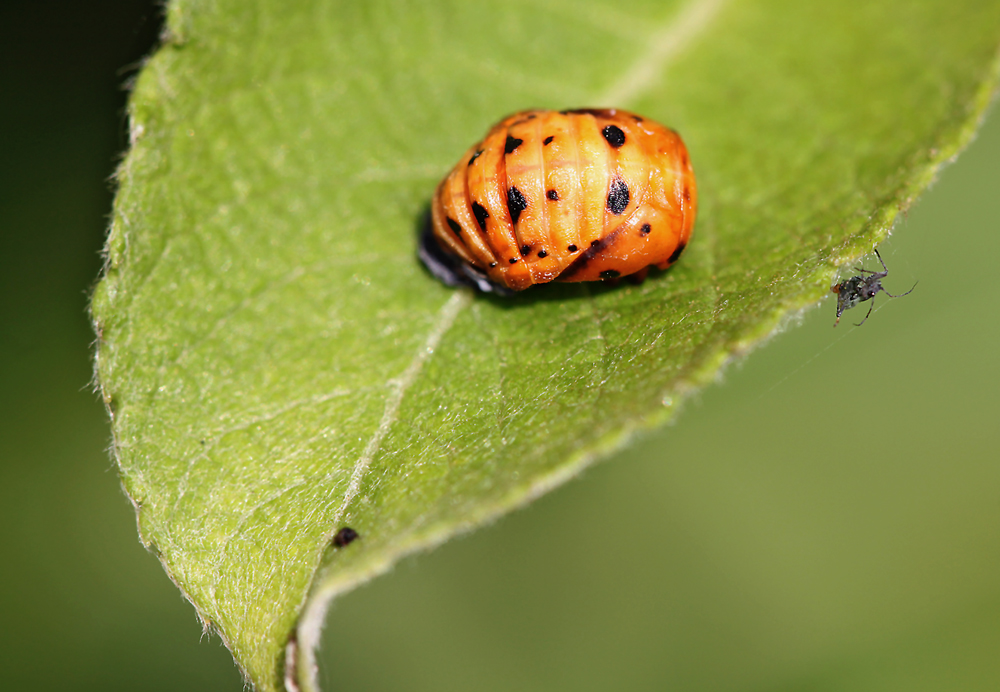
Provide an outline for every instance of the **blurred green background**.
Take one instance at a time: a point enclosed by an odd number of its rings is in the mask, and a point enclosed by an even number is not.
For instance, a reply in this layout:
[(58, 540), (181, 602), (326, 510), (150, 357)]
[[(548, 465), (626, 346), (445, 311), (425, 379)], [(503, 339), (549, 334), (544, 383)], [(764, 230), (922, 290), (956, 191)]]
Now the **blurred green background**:
[[(921, 280), (913, 295), (893, 302), (880, 295), (871, 321), (857, 330), (860, 308), (835, 330), (833, 296), (688, 403), (678, 420), (521, 512), (426, 555), (406, 560), (395, 571), (333, 604), (322, 661), (329, 690), (706, 690), (795, 692), (817, 690), (1000, 690), (1000, 291), (994, 278), (1000, 243), (1000, 118), (994, 113), (979, 137), (880, 247), (890, 268), (887, 289), (900, 293)], [(125, 144), (124, 84), (155, 41), (161, 23), (156, 3), (116, 1), (36, 3), (7, 1), (0, 6), (0, 132), (0, 220), (3, 299), (0, 303), (0, 522), (4, 528), (0, 607), (4, 688), (47, 690), (239, 690), (243, 681), (218, 637), (203, 637), (193, 611), (138, 541), (133, 516), (106, 451), (110, 433), (102, 407), (92, 392), (87, 294), (98, 273), (112, 189), (109, 177)]]

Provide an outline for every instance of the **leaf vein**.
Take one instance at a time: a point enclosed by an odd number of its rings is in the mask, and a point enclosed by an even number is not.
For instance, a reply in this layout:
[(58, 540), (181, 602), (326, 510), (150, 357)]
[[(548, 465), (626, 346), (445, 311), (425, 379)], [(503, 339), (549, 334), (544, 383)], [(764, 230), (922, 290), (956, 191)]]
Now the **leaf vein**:
[(728, 0), (704, 0), (700, 2), (692, 2), (678, 14), (669, 18), (660, 29), (653, 33), (648, 42), (647, 50), (640, 54), (629, 69), (625, 71), (625, 76), (598, 98), (595, 105), (613, 106), (631, 101), (648, 88), (661, 76), (666, 65), (687, 47), (697, 35), (703, 31)]
[(399, 408), (408, 389), (416, 379), (425, 363), (433, 353), (441, 339), (455, 321), (462, 309), (472, 303), (472, 294), (468, 289), (455, 292), (440, 310), (429, 334), (401, 376), (389, 382), (391, 390), (387, 398), (381, 420), (369, 440), (362, 454), (355, 464), (341, 506), (335, 514), (334, 525), (339, 524), (350, 504), (358, 495), (363, 478), (372, 460), (379, 450), (382, 442), (391, 427), (398, 417)]

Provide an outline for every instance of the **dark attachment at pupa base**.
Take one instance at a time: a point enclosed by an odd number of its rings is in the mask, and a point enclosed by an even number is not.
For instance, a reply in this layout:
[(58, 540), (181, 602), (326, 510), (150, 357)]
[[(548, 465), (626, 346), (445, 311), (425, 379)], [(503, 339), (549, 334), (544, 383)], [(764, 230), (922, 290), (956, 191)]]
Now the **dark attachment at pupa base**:
[(487, 275), (468, 263), (463, 262), (460, 258), (445, 251), (436, 240), (432, 228), (428, 223), (421, 236), (418, 255), (431, 274), (448, 286), (468, 286), (486, 293), (493, 293), (504, 296), (512, 296), (515, 292), (506, 286), (491, 281)]
[(332, 544), (334, 547), (341, 548), (346, 546), (361, 537), (355, 530), (349, 527), (343, 527), (337, 531), (332, 540)]
[[(872, 300), (878, 292), (885, 292), (887, 296), (894, 298), (905, 296), (914, 290), (916, 284), (903, 294), (894, 295), (888, 292), (881, 284), (881, 280), (888, 276), (888, 270), (877, 249), (874, 251), (884, 270), (879, 272), (858, 267), (857, 271), (862, 273), (831, 287), (831, 292), (838, 294), (837, 305), (837, 317), (834, 327), (838, 325), (842, 314), (846, 310), (852, 308), (865, 301)], [(863, 320), (854, 326), (861, 326), (871, 314), (874, 304), (873, 302)]]

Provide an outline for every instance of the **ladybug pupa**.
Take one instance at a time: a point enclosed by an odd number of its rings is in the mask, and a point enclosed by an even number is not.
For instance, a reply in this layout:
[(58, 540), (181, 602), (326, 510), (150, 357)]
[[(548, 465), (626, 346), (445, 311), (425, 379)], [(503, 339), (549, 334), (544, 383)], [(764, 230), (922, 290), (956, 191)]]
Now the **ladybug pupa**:
[(676, 262), (689, 241), (697, 209), (697, 187), (686, 148), (678, 133), (647, 118), (619, 109), (584, 109), (563, 111), (533, 110), (513, 114), (493, 126), (482, 140), (470, 148), (437, 187), (431, 205), (431, 223), (421, 242), (420, 257), (432, 273), (449, 285), (472, 285), (484, 291), (508, 293), (551, 281), (590, 281), (628, 276), (643, 279), (651, 265), (663, 269)]

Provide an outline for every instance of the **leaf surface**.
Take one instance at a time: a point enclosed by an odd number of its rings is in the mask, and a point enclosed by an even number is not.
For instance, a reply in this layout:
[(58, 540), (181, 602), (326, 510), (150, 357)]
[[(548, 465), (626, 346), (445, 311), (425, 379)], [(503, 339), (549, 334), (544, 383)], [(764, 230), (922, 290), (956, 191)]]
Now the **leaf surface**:
[[(996, 86), (1000, 4), (982, 1), (801, 4), (776, 0), (612, 3), (313, 2), (176, 0), (168, 6), (169, 37), (142, 72), (131, 101), (132, 148), (121, 166), (105, 275), (95, 291), (93, 310), (99, 338), (98, 375), (112, 417), (116, 453), (124, 485), (137, 508), (141, 535), (207, 624), (218, 631), (258, 691), (281, 689), (284, 676), (314, 690), (313, 653), (329, 598), (386, 569), (404, 554), (438, 543), (532, 499), (640, 430), (667, 420), (683, 397), (775, 329), (784, 317), (827, 296), (838, 267), (870, 251), (944, 163), (969, 140)], [(431, 191), (461, 153), (501, 116), (526, 107), (622, 106), (680, 130), (698, 174), (700, 210), (693, 240), (679, 265), (638, 285), (547, 285), (506, 300), (447, 288), (430, 277), (415, 259), (416, 238)], [(343, 525), (357, 529), (363, 539), (336, 551), (329, 540)]]

